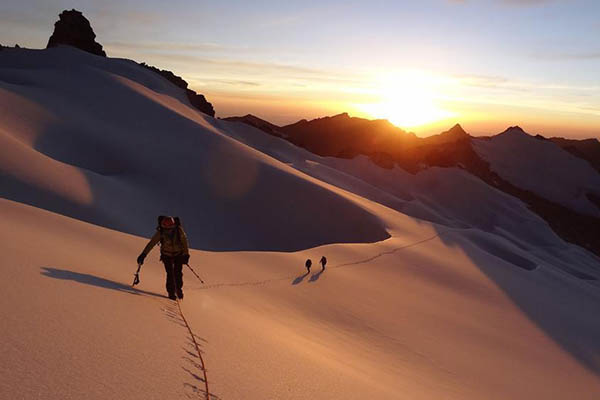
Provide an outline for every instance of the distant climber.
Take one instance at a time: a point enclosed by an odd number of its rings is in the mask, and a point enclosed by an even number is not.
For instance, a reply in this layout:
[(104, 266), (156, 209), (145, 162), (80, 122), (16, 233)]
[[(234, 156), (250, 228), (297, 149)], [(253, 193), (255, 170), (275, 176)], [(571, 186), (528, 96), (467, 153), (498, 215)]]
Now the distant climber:
[(322, 266), (322, 270), (325, 270), (325, 267), (327, 262), (327, 258), (324, 256), (322, 256), (320, 260), (320, 262)]
[(307, 268), (307, 273), (310, 273), (310, 270), (312, 263), (311, 259), (307, 259), (305, 264), (306, 270)]
[(174, 301), (176, 298), (183, 299), (183, 278), (182, 274), (183, 264), (188, 264), (189, 260), (189, 253), (187, 237), (181, 225), (178, 217), (164, 216), (159, 216), (157, 230), (151, 239), (137, 259), (138, 264), (142, 265), (146, 256), (158, 242), (160, 245), (160, 259), (164, 265), (166, 273), (166, 289), (168, 293), (168, 297)]

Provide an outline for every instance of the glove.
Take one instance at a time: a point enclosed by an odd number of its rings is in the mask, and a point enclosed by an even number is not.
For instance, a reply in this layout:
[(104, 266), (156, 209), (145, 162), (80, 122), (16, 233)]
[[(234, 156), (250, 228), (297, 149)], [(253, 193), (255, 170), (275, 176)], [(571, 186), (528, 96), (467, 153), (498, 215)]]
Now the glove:
[(144, 262), (144, 258), (145, 260), (146, 255), (142, 253), (138, 256), (137, 261), (138, 265), (142, 265)]
[(181, 256), (181, 263), (184, 264), (188, 264), (189, 262), (190, 256), (189, 254), (185, 254)]

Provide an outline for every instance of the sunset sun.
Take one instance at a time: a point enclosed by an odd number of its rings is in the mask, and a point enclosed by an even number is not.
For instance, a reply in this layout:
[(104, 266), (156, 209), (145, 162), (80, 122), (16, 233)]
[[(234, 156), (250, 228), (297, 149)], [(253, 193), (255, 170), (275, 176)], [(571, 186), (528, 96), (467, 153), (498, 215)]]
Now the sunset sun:
[(454, 113), (443, 109), (435, 103), (440, 94), (435, 92), (434, 83), (435, 79), (418, 73), (408, 73), (400, 75), (387, 75), (378, 78), (374, 94), (378, 101), (360, 105), (359, 109), (374, 118), (385, 118), (395, 125), (404, 128), (411, 128), (436, 122), (454, 116)]

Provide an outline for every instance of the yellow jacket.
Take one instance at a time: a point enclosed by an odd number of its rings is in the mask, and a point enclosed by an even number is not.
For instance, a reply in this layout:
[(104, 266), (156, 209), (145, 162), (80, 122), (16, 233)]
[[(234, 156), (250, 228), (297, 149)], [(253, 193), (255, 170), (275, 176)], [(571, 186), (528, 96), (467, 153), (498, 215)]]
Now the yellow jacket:
[(170, 232), (166, 231), (162, 231), (158, 229), (144, 249), (142, 253), (146, 256), (156, 244), (160, 242), (160, 250), (161, 254), (170, 257), (181, 255), (189, 255), (188, 242), (186, 234), (181, 226), (178, 226)]

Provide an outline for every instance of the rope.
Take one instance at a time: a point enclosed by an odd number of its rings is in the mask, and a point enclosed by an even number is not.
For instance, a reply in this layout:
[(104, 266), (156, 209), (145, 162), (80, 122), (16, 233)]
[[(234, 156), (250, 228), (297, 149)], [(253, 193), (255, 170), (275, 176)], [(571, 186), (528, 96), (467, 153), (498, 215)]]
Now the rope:
[[(418, 245), (432, 240), (440, 236), (441, 232), (428, 238), (406, 245), (398, 247), (388, 251), (382, 252), (371, 257), (357, 261), (329, 266), (331, 269), (367, 263), (385, 255), (393, 254), (398, 251)], [(194, 334), (182, 310), (180, 302), (178, 298), (176, 301), (179, 313), (191, 337), (198, 356), (201, 363), (205, 386), (205, 396), (207, 400), (210, 400), (210, 395), (205, 364), (198, 344)], [(276, 281), (287, 280), (295, 277), (289, 276), (277, 278), (266, 280), (250, 282), (234, 283), (219, 283), (205, 286), (201, 289), (207, 289), (228, 286), (245, 286), (260, 285)], [(191, 267), (190, 270), (203, 282)]]
[[(435, 239), (445, 232), (440, 232), (428, 238), (383, 252), (362, 260), (329, 266), (328, 269), (333, 269), (367, 263), (383, 256), (395, 253), (395, 252), (410, 248)], [(296, 277), (294, 276), (284, 276), (286, 277), (274, 278), (265, 280), (234, 283), (218, 283), (206, 285), (198, 289), (204, 290), (225, 287), (253, 286), (262, 285), (273, 282), (288, 280)]]
[(413, 247), (418, 245), (432, 240), (439, 237), (442, 233), (438, 233), (428, 238), (403, 246), (398, 247), (391, 250), (380, 253), (376, 255), (359, 261), (346, 263), (333, 266), (329, 268), (338, 268), (353, 265), (361, 264), (369, 262), (374, 260), (385, 255), (388, 255), (407, 248)]
[(206, 398), (207, 400), (211, 399), (210, 398), (207, 375), (204, 361), (202, 357), (200, 349), (193, 332), (182, 311), (179, 299), (176, 300), (179, 313), (187, 328), (191, 337), (199, 358), (201, 362), (204, 379), (205, 386)]

